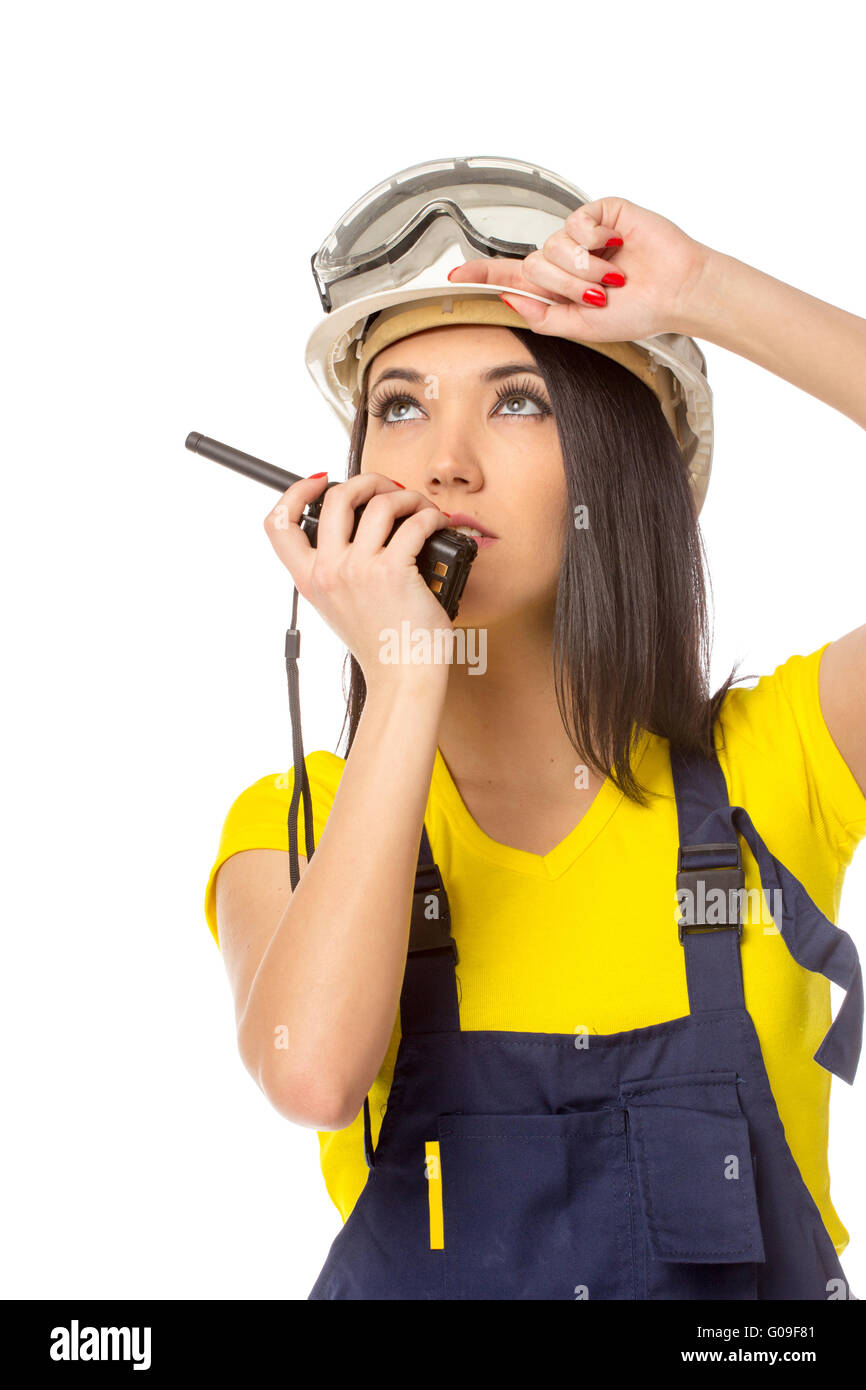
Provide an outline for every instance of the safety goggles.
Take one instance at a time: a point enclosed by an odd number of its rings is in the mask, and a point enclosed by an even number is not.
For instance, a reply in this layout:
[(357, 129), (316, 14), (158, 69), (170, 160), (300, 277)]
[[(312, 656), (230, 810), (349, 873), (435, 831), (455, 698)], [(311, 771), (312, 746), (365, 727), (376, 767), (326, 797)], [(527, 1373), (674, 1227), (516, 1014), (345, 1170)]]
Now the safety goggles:
[(574, 210), (591, 199), (554, 173), (517, 160), (491, 157), (441, 159), (414, 165), (385, 180), (360, 198), (340, 219), (310, 260), (323, 308), (327, 313), (361, 296), (400, 287), (423, 272), (450, 246), (467, 260), (479, 255), (521, 258), (540, 248)]

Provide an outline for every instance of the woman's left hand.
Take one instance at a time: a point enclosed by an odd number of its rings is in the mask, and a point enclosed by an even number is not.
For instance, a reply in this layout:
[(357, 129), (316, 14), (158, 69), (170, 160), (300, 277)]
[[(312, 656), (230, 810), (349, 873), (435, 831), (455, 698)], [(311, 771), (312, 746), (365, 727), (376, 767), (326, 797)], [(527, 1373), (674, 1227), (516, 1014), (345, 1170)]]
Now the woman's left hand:
[[(561, 229), (549, 236), (543, 247), (522, 259), (495, 257), (466, 261), (449, 274), (452, 283), (469, 282), (497, 284), (516, 292), (507, 296), (532, 331), (579, 341), (635, 341), (668, 332), (686, 332), (695, 312), (698, 291), (712, 253), (708, 247), (694, 240), (668, 219), (624, 199), (611, 197), (592, 201), (569, 215)], [(524, 289), (556, 301), (551, 307), (519, 296)], [(611, 274), (623, 276), (624, 283), (603, 282)], [(623, 245), (607, 244), (618, 237)], [(592, 302), (603, 294), (603, 303)]]

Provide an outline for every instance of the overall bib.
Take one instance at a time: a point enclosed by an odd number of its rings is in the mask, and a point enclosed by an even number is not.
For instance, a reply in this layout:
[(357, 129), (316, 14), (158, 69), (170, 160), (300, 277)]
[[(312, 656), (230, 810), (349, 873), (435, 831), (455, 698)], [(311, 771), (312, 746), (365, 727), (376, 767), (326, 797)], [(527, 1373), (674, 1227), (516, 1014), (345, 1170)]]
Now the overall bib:
[(854, 942), (821, 912), (797, 879), (770, 853), (743, 807), (731, 806), (720, 764), (673, 755), (672, 761), (680, 843), (676, 882), (681, 910), (690, 900), (697, 910), (670, 920), (683, 945), (690, 1013), (660, 1024), (603, 1036), (460, 1030), (454, 941), (444, 887), (422, 828), (409, 946), (400, 1003), (402, 1033), (388, 1105), (374, 1153), (367, 1101), (364, 1108), (368, 1181), (332, 1247), (308, 1299), (822, 1300), (853, 1297), (829, 1235), (788, 1145), (743, 993), (739, 891), (745, 888), (738, 832), (757, 859), (764, 893), (780, 889), (783, 908), (774, 921), (794, 959), (845, 989), (843, 1004), (814, 1056), (822, 1066), (852, 1084), (860, 1053), (863, 1019), (863, 978)]

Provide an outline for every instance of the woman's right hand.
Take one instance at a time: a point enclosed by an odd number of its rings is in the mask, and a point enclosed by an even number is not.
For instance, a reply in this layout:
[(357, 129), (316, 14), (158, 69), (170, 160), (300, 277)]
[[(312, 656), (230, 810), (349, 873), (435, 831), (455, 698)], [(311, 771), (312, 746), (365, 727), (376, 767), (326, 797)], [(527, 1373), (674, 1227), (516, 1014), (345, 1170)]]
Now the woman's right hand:
[[(402, 623), (408, 619), (410, 633), (419, 628), (429, 633), (432, 643), (436, 629), (452, 629), (454, 625), (417, 570), (416, 556), (433, 532), (448, 525), (447, 515), (421, 493), (409, 491), (379, 473), (363, 473), (328, 489), (319, 518), (316, 548), (299, 526), (304, 509), (324, 491), (328, 477), (305, 478), (292, 485), (265, 519), (264, 528), (280, 560), (289, 571), (300, 595), (311, 603), (350, 650), (361, 666), (368, 689), (393, 675), (420, 671), (420, 666), (402, 661), (396, 666), (386, 660), (395, 642), (387, 643), (387, 630), (395, 634), (398, 648), (402, 653)], [(367, 502), (354, 539), (349, 542), (357, 506)], [(409, 517), (389, 543), (385, 544), (397, 518)], [(448, 671), (446, 660), (433, 669)]]

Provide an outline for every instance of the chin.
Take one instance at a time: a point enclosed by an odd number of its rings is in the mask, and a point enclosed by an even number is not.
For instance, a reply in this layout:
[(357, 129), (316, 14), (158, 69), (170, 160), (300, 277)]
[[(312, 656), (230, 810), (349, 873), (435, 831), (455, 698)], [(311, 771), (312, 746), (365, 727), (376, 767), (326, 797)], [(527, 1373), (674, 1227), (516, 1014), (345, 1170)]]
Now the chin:
[(454, 627), (469, 628), (495, 627), (508, 622), (510, 617), (516, 617), (520, 607), (514, 600), (515, 596), (505, 595), (492, 584), (484, 582), (481, 578), (470, 574), (464, 593), (460, 601), (458, 613), (454, 621)]

